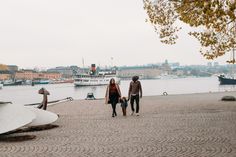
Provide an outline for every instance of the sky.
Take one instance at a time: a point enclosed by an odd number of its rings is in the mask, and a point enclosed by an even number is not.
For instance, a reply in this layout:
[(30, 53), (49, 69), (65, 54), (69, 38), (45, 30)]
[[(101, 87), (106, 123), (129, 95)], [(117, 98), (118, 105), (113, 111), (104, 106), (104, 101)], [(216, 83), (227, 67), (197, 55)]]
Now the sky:
[[(183, 28), (179, 35), (180, 38), (176, 45), (170, 46), (161, 43), (151, 24), (145, 22), (147, 15), (144, 9), (142, 0), (97, 0), (93, 1), (85, 0), (9, 0), (5, 1), (0, 1), (0, 64), (17, 65), (21, 68), (27, 68), (42, 67), (47, 68), (59, 66), (68, 66), (72, 65), (83, 66), (83, 59), (85, 67), (95, 63), (96, 65), (105, 66), (109, 66), (113, 65), (120, 66), (125, 66), (151, 64), (164, 62), (166, 59), (170, 62), (178, 62), (182, 65), (188, 65), (207, 64), (208, 61), (199, 53), (200, 46), (197, 40), (186, 34), (190, 30), (187, 26), (180, 24)], [(213, 61), (222, 64), (226, 64), (227, 55)]]

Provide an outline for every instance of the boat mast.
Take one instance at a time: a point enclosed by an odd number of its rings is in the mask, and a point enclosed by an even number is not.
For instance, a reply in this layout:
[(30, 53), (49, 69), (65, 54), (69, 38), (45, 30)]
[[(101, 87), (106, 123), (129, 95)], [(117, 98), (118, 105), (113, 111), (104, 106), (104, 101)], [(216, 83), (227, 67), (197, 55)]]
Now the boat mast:
[(83, 68), (82, 72), (84, 73), (85, 72), (84, 69), (84, 58), (82, 56), (82, 62)]

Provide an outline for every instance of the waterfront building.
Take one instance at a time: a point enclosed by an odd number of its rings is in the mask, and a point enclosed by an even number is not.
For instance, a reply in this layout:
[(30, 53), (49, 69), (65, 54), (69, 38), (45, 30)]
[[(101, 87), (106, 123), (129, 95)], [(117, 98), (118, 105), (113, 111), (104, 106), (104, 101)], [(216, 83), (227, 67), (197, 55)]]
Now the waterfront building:
[(78, 73), (79, 68), (77, 66), (73, 66), (65, 67), (59, 66), (61, 67), (52, 68), (47, 70), (47, 72), (54, 72), (59, 73), (61, 74), (63, 78), (70, 78), (74, 75)]
[(0, 64), (0, 71), (7, 71), (8, 69), (7, 65), (3, 64)]
[(207, 65), (208, 67), (212, 67), (212, 62), (208, 62)]
[(62, 78), (62, 74), (61, 74), (57, 72), (42, 72), (38, 74), (38, 78), (48, 79), (51, 80), (55, 80), (56, 79), (57, 80)]
[(158, 67), (134, 67), (130, 68), (120, 69), (118, 71), (118, 77), (125, 79), (131, 79), (133, 75), (134, 76), (136, 75), (138, 76), (142, 79), (144, 79), (157, 78), (162, 72), (162, 70)]
[(21, 70), (23, 71), (18, 71), (15, 73), (15, 77), (16, 79), (31, 80), (39, 78), (44, 79), (48, 79), (52, 80), (54, 79), (58, 79), (62, 78), (62, 75), (60, 73), (52, 72), (38, 72), (31, 70)]
[(7, 80), (11, 79), (12, 75), (9, 71), (0, 71), (0, 80)]
[(18, 66), (14, 65), (7, 65), (8, 71), (13, 72), (19, 71), (18, 70)]
[(219, 64), (218, 62), (214, 62), (214, 65), (215, 67), (220, 65)]

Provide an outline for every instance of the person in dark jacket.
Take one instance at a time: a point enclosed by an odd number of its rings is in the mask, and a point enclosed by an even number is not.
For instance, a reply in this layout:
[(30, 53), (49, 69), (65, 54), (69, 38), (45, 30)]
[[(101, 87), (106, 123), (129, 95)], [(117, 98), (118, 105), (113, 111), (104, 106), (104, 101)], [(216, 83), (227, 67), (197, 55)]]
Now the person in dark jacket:
[(116, 106), (119, 101), (121, 97), (121, 93), (120, 90), (119, 85), (115, 83), (115, 79), (113, 77), (110, 81), (109, 85), (107, 87), (105, 98), (105, 104), (111, 104), (113, 112), (112, 113), (112, 117), (117, 116), (116, 110)]
[(141, 83), (138, 79), (140, 78), (138, 76), (134, 76), (133, 75), (132, 80), (130, 83), (128, 94), (128, 100), (130, 100), (131, 108), (132, 112), (131, 115), (133, 115), (135, 110), (134, 109), (134, 100), (136, 103), (136, 115), (139, 116), (139, 101), (141, 97), (142, 99), (142, 88)]

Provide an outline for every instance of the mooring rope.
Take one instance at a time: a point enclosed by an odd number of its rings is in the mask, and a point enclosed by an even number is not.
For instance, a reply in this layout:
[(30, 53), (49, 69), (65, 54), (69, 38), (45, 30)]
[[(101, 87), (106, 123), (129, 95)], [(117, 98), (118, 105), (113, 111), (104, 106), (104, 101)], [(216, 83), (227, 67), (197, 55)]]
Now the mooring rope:
[(0, 104), (10, 104), (8, 103), (12, 104), (12, 102), (4, 102), (0, 101)]

